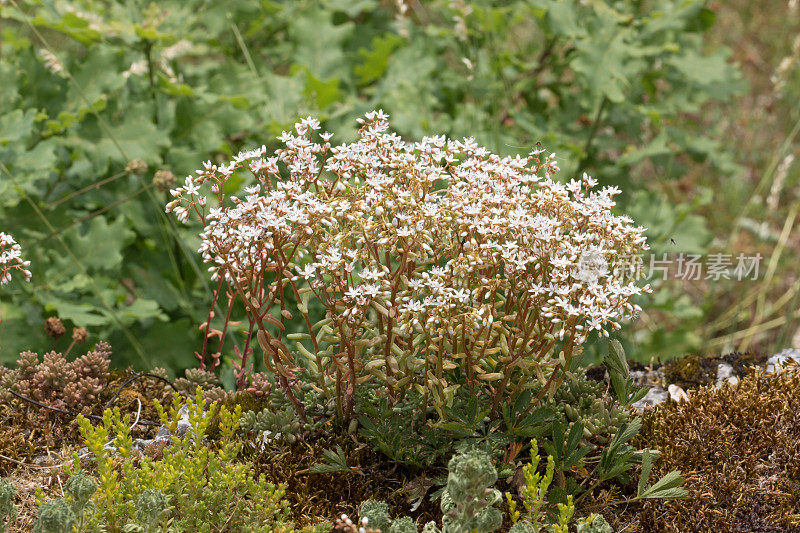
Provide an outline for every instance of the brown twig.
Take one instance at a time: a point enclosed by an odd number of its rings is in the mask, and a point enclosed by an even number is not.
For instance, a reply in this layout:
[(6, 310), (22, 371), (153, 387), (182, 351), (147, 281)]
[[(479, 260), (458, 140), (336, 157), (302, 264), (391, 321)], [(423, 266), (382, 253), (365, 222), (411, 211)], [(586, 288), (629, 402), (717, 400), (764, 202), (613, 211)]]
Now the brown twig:
[[(78, 413), (48, 405), (20, 394), (8, 388), (8, 392), (14, 396), (22, 400), (38, 406), (58, 413), (75, 417), (82, 415), (90, 419), (102, 421), (103, 417), (95, 415)], [(144, 420), (138, 423), (147, 426), (156, 427), (161, 426), (161, 424)]]

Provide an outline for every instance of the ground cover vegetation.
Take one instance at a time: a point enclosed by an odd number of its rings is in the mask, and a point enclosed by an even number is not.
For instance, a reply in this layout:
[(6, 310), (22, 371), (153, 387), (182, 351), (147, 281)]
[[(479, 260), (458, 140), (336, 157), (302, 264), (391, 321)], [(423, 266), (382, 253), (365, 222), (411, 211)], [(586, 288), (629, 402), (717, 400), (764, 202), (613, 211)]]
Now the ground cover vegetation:
[[(634, 383), (625, 352), (643, 363), (699, 352), (664, 369), (691, 387), (709, 382), (716, 367), (701, 351), (785, 345), (800, 316), (775, 316), (798, 302), (799, 281), (787, 268), (798, 205), (791, 147), (799, 129), (788, 99), (796, 89), (798, 42), (758, 46), (781, 60), (765, 88), (736, 44), (721, 37), (733, 25), (777, 17), (784, 29), (794, 20), (771, 11), (749, 19), (745, 5), (729, 10), (701, 1), (338, 2), (39, 2), (1, 1), (0, 101), (0, 244), (0, 438), (0, 530), (29, 531), (537, 532), (683, 531), (697, 527), (719, 530), (785, 530), (797, 526), (793, 370), (767, 377), (754, 370), (738, 384), (690, 391), (690, 400), (641, 413), (630, 407), (648, 391)], [(641, 279), (636, 261), (645, 253), (757, 253), (767, 255), (766, 275), (750, 281)], [(745, 135), (727, 106), (750, 98), (742, 71), (783, 115), (774, 122), (769, 166), (751, 192), (742, 174), (765, 164), (724, 139)], [(767, 215), (755, 200), (739, 201), (743, 194), (766, 195)], [(763, 356), (734, 356), (740, 366)], [(723, 295), (736, 282), (741, 299)], [(711, 218), (711, 206), (730, 211)]]
[[(386, 114), (373, 111), (360, 120), (359, 140), (332, 147), (315, 119), (303, 119), (281, 137), (285, 146), (266, 158), (264, 148), (241, 153), (226, 166), (208, 163), (173, 190), (166, 210), (185, 223), (193, 213), (202, 221), (200, 252), (220, 293), (229, 295), (220, 346), (240, 300), (249, 325), (235, 370), (237, 387), (230, 400), (262, 383), (260, 394), (287, 408), (251, 414), (240, 426), (263, 440), (314, 441), (319, 433), (345, 436), (363, 426), (361, 437), (398, 463), (433, 473), (449, 455), (447, 482), (438, 493), (444, 531), (495, 531), (504, 523), (494, 461), (526, 447), (515, 438), (543, 434), (549, 456), (546, 476), (534, 473), (539, 463), (536, 440), (530, 442), (532, 464), (525, 468), (524, 517), (509, 492), (514, 528), (567, 530), (576, 501), (610, 484), (630, 485), (630, 468), (641, 462), (641, 477), (633, 499), (683, 497), (680, 472), (671, 472), (649, 487), (647, 481), (655, 452), (633, 450), (629, 445), (642, 423), (621, 411), (646, 392), (633, 386), (621, 344), (614, 339), (607, 361), (614, 397), (595, 387), (595, 399), (582, 394), (580, 370), (574, 364), (590, 331), (608, 332), (639, 308), (630, 298), (650, 288), (638, 286), (625, 259), (647, 248), (641, 227), (611, 212), (618, 187), (593, 190), (597, 182), (588, 176), (562, 184), (552, 178), (559, 169), (552, 156), (498, 157), (468, 138), (461, 142), (433, 136), (413, 144), (390, 132)], [(100, 484), (72, 469), (69, 485), (90, 487), (82, 494), (40, 504), (33, 529), (51, 531), (101, 527), (120, 529), (155, 527), (170, 500), (171, 530), (204, 527), (275, 529), (287, 513), (282, 491), (244, 464), (234, 465), (242, 445), (229, 443), (240, 424), (241, 407), (206, 411), (200, 386), (195, 404), (186, 405), (189, 429), (175, 436), (181, 395), (173, 395), (172, 423), (156, 399), (155, 406), (170, 437), (155, 464), (139, 456), (132, 462), (131, 419), (107, 407), (96, 430), (85, 417), (76, 419)], [(109, 348), (105, 345), (71, 363), (53, 351), (40, 362), (36, 353), (22, 353), (16, 371), (7, 371), (5, 395), (61, 415), (74, 413), (31, 397), (55, 400), (70, 408), (96, 400), (107, 380)], [(346, 451), (338, 443), (307, 471), (322, 474), (349, 470)], [(242, 199), (224, 194), (227, 180), (242, 168), (256, 179)], [(295, 335), (297, 352), (284, 344), (285, 323), (295, 312), (303, 316), (308, 333)], [(207, 342), (199, 356), (200, 371), (186, 375), (204, 380), (219, 363), (218, 352), (206, 358)], [(212, 456), (203, 438), (215, 415), (222, 447)], [(394, 411), (396, 405), (403, 411), (402, 436), (380, 409)], [(267, 372), (254, 374), (252, 339), (256, 338)], [(58, 319), (48, 319), (46, 329), (56, 341), (66, 330)], [(390, 528), (417, 529), (411, 517), (394, 520)], [(320, 322), (308, 311), (312, 297), (326, 314)], [(574, 407), (553, 400), (565, 387)], [(417, 500), (425, 500), (436, 480), (418, 489)], [(275, 501), (267, 510), (237, 503)], [(82, 457), (77, 451), (67, 465), (80, 468)], [(248, 513), (265, 512), (268, 525)], [(286, 306), (286, 292), (293, 294), (295, 306)], [(200, 192), (207, 186), (215, 196), (210, 199)], [(514, 464), (505, 464), (507, 475), (514, 476)], [(576, 481), (572, 468), (586, 472)], [(433, 520), (424, 529), (439, 531)], [(381, 432), (375, 424), (390, 422)]]

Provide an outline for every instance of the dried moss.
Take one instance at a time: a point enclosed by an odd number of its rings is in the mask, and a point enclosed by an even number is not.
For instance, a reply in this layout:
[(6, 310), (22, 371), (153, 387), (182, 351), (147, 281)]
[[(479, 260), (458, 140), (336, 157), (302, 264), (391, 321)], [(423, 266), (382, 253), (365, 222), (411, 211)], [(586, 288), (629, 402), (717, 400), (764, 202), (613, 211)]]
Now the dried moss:
[(718, 390), (706, 387), (693, 392), (690, 402), (666, 403), (646, 418), (636, 447), (658, 448), (661, 452), (661, 459), (654, 470), (654, 475), (661, 475), (673, 469), (684, 471), (689, 498), (677, 501), (651, 501), (632, 507), (615, 518), (617, 528), (627, 527), (626, 531), (650, 532), (655, 531), (798, 531), (800, 523), (800, 422), (797, 415), (800, 409), (800, 373), (790, 372), (768, 375), (751, 370), (738, 386), (726, 386)]
[[(397, 465), (379, 453), (346, 437), (336, 436), (332, 435), (310, 441), (299, 441), (290, 446), (278, 446), (263, 451), (252, 457), (256, 474), (264, 473), (272, 482), (286, 484), (286, 500), (290, 502), (293, 523), (303, 527), (319, 522), (320, 517), (330, 518), (343, 515), (358, 516), (357, 507), (371, 498), (388, 502), (392, 516), (410, 515), (422, 522), (442, 519), (438, 504), (426, 497), (415, 512), (409, 512), (411, 504), (407, 488), (422, 483), (420, 472), (413, 472)], [(311, 466), (324, 462), (323, 450), (334, 448), (341, 445), (347, 458), (348, 471), (322, 474), (308, 472)]]

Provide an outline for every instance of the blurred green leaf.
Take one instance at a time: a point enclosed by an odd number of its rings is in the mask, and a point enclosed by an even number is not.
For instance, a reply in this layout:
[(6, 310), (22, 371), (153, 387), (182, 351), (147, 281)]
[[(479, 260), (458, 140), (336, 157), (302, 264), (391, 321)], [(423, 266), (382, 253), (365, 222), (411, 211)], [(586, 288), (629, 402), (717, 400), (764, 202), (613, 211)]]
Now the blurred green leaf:
[(371, 45), (371, 49), (362, 48), (358, 52), (362, 59), (362, 62), (354, 67), (353, 71), (361, 84), (368, 84), (381, 78), (386, 70), (389, 58), (394, 50), (401, 45), (404, 39), (398, 35), (388, 34), (387, 35), (374, 38)]
[(124, 218), (120, 218), (112, 223), (101, 217), (95, 217), (90, 221), (86, 230), (82, 231), (78, 227), (74, 227), (64, 232), (64, 238), (72, 252), (85, 267), (92, 269), (113, 269), (121, 266), (122, 258), (122, 249), (134, 238), (134, 232), (128, 228)]

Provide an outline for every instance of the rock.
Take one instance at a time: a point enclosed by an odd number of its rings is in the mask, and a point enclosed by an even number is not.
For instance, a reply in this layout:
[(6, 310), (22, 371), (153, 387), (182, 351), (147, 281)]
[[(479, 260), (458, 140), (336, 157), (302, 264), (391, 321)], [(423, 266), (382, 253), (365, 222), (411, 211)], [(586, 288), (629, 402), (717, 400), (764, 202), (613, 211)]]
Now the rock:
[(116, 446), (114, 446), (114, 441), (113, 441), (106, 443), (103, 447), (104, 450), (109, 452), (113, 455), (114, 455), (118, 454)]
[(632, 404), (633, 409), (642, 410), (649, 407), (654, 407), (665, 401), (669, 398), (669, 393), (660, 386), (653, 386), (642, 399)]
[(176, 434), (178, 437), (183, 438), (191, 427), (191, 424), (189, 420), (189, 412), (187, 407), (183, 406), (178, 412), (179, 419), (177, 423), (177, 427)]
[(677, 402), (684, 401), (684, 400), (688, 402), (689, 398), (686, 392), (679, 386), (671, 383), (668, 387), (668, 392), (671, 399)]
[(734, 374), (734, 370), (733, 366), (727, 363), (719, 363), (718, 365), (715, 383), (715, 388), (720, 388), (726, 382), (730, 383), (734, 385), (738, 383), (738, 378)]
[(629, 374), (636, 386), (651, 386), (661, 385), (664, 381), (664, 372), (659, 369), (657, 370), (631, 370)]
[(263, 451), (267, 449), (274, 441), (279, 440), (283, 435), (279, 432), (275, 433), (269, 430), (266, 430), (261, 433), (261, 437), (260, 448)]
[(781, 370), (791, 365), (800, 364), (800, 349), (786, 349), (771, 356), (767, 361), (766, 373), (773, 373)]
[(44, 455), (36, 456), (32, 461), (33, 464), (39, 466), (51, 466), (61, 461), (61, 457), (56, 453), (51, 451)]
[(172, 445), (174, 443), (173, 439), (171, 435), (167, 435), (165, 436), (164, 436), (153, 439), (152, 444), (159, 444), (164, 443), (168, 445)]
[(151, 445), (154, 442), (153, 439), (135, 439), (131, 448), (140, 452), (140, 453), (144, 453), (147, 447)]

